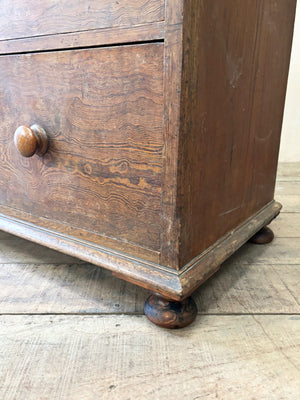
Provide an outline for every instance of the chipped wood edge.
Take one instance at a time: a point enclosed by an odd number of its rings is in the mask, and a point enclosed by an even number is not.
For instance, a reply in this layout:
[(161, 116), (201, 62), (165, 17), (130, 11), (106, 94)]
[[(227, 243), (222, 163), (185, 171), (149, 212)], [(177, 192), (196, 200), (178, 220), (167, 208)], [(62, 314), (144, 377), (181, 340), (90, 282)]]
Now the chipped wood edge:
[(220, 265), (262, 227), (270, 223), (279, 213), (282, 207), (280, 203), (273, 201), (238, 227), (230, 232), (201, 254), (189, 262), (185, 267), (178, 271), (116, 251), (66, 235), (14, 218), (0, 214), (0, 229), (5, 231), (64, 253), (110, 270), (116, 276), (174, 300), (180, 300), (188, 296), (215, 272), (219, 269)]

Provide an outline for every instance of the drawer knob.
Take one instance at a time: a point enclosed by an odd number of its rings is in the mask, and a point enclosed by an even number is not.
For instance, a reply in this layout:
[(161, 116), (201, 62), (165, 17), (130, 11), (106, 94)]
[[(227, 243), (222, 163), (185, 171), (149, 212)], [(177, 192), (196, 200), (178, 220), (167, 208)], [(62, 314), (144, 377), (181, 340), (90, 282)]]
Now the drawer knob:
[(22, 156), (27, 157), (31, 157), (35, 154), (41, 156), (46, 153), (48, 146), (48, 140), (47, 135), (44, 129), (38, 125), (34, 123), (30, 128), (26, 126), (21, 126), (16, 129), (14, 136), (14, 141), (15, 145)]

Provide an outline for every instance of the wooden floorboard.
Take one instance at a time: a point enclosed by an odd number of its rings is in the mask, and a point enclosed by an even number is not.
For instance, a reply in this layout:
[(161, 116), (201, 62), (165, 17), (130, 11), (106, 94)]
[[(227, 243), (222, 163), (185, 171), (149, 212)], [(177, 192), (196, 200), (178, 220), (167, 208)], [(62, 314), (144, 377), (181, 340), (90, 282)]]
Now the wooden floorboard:
[[(59, 314), (112, 314), (142, 314), (144, 301), (148, 294), (147, 291), (111, 276), (109, 272), (94, 266), (87, 265), (47, 264), (34, 265), (18, 264), (3, 264), (0, 271), (0, 306), (1, 314), (46, 314), (50, 313)], [(211, 314), (284, 313), (300, 313), (300, 281), (299, 277), (300, 265), (276, 264), (260, 264), (240, 265), (229, 260), (222, 267), (219, 272), (196, 291), (193, 296), (198, 306), (199, 313)]]
[(66, 263), (71, 264), (75, 262), (79, 263), (83, 262), (73, 257), (55, 251), (45, 247), (29, 241), (16, 237), (10, 236), (0, 239), (0, 263), (11, 263), (9, 262), (18, 263)]
[(283, 213), (287, 212), (292, 213), (300, 213), (300, 182), (294, 181), (279, 181), (276, 185), (275, 199), (283, 205), (282, 212)]
[(279, 164), (275, 198), (283, 203), (283, 211), (271, 225), (276, 237), (271, 244), (259, 246), (248, 243), (222, 265), (220, 270), (193, 294), (200, 313), (191, 326), (179, 331), (167, 331), (152, 325), (143, 315), (143, 303), (149, 292), (114, 277), (108, 271), (0, 231), (0, 400), (124, 400), (186, 400), (206, 399), (243, 400), (300, 400), (300, 164)]
[(274, 232), (275, 236), (278, 238), (291, 238), (300, 237), (300, 213), (280, 213), (278, 217), (274, 220), (272, 222), (270, 226)]
[(280, 181), (300, 181), (300, 162), (296, 163), (297, 162), (293, 162), (291, 163), (279, 163), (277, 173), (277, 182)]
[(113, 399), (124, 400), (133, 399), (146, 400), (169, 399), (175, 400), (190, 399), (266, 399), (270, 400), (296, 399), (300, 388), (299, 374), (300, 364), (300, 316), (248, 316), (201, 316), (187, 329), (175, 331), (166, 331), (151, 324), (142, 316), (0, 316), (1, 331), (0, 366), (2, 373), (1, 398), (7, 400), (70, 399)]

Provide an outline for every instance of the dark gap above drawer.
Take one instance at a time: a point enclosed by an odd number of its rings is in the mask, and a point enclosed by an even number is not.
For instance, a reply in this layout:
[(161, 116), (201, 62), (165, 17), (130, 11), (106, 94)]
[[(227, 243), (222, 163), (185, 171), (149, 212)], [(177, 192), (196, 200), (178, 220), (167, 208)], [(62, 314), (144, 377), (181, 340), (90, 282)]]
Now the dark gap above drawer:
[(159, 22), (151, 24), (141, 25), (125, 28), (116, 28), (100, 29), (78, 32), (50, 35), (39, 36), (27, 38), (4, 40), (0, 41), (0, 55), (17, 54), (32, 52), (39, 52), (44, 51), (76, 49), (81, 48), (117, 45), (139, 43), (146, 43), (156, 41), (162, 41), (164, 38), (164, 22)]

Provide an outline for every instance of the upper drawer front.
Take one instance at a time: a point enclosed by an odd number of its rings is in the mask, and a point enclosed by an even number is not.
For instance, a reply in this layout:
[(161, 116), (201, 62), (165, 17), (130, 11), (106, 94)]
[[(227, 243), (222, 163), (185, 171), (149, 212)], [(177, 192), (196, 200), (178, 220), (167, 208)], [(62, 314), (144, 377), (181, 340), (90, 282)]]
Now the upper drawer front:
[(108, 0), (44, 0), (38, 3), (30, 0), (1, 0), (0, 25), (0, 40), (35, 36), (59, 33), (73, 32), (92, 29), (106, 28), (135, 25), (160, 21), (164, 19), (164, 0), (120, 0), (116, 1)]
[[(163, 44), (145, 44), (136, 46), (125, 46), (84, 50), (53, 52), (0, 57), (0, 204), (53, 220), (156, 250), (159, 249), (159, 238), (161, 194), (163, 95)], [(50, 139), (49, 149), (44, 156), (22, 157), (14, 146), (13, 133), (19, 125), (31, 125), (35, 122), (44, 128)]]

